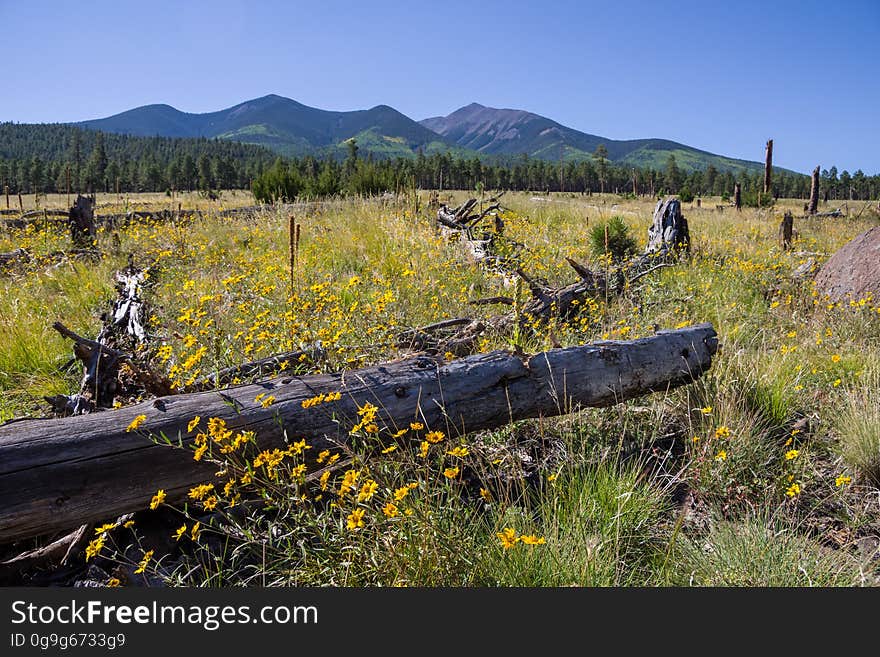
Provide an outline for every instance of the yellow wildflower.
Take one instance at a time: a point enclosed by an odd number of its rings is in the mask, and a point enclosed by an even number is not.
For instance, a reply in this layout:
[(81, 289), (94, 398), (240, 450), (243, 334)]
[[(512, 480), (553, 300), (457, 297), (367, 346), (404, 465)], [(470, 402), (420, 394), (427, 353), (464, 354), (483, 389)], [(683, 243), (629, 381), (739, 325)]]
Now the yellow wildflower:
[(365, 512), (364, 509), (358, 508), (360, 509), (355, 509), (352, 513), (347, 516), (347, 528), (353, 531), (364, 526), (363, 517)]
[(443, 474), (446, 478), (450, 479), (454, 479), (458, 476), (460, 471), (459, 467), (452, 467), (444, 470)]
[(513, 548), (520, 539), (517, 535), (515, 529), (509, 527), (496, 534), (505, 550), (508, 549)]
[(155, 510), (158, 506), (164, 502), (166, 498), (166, 494), (164, 489), (160, 489), (152, 498), (150, 504), (150, 509)]
[(130, 423), (126, 429), (126, 432), (130, 432), (135, 430), (139, 428), (146, 420), (146, 415), (141, 414), (135, 417), (133, 421)]
[(182, 536), (187, 532), (187, 524), (183, 524), (180, 528), (177, 529), (173, 535), (176, 541), (179, 541)]
[(727, 454), (726, 450), (721, 449), (716, 455), (715, 458), (716, 461), (723, 461), (727, 458)]
[(799, 453), (799, 450), (794, 449), (790, 449), (792, 450), (787, 451), (784, 456), (785, 460), (792, 460), (798, 457)]
[(535, 535), (521, 535), (520, 539), (524, 544), (531, 545), (541, 545), (546, 543), (545, 537), (539, 537)]
[(796, 482), (790, 485), (787, 489), (785, 494), (789, 497), (793, 498), (801, 493), (801, 486)]
[(203, 484), (192, 488), (189, 492), (188, 496), (192, 499), (197, 500), (201, 500), (209, 493), (214, 489), (214, 484)]
[(837, 487), (841, 487), (845, 485), (850, 484), (852, 480), (852, 476), (843, 475), (839, 475), (835, 480), (835, 484)]
[(465, 446), (458, 446), (453, 449), (447, 452), (447, 454), (456, 457), (462, 458), (469, 455), (469, 449)]
[(378, 488), (377, 482), (369, 478), (362, 486), (358, 494), (357, 498), (359, 502), (364, 501), (369, 501), (374, 495)]
[(390, 501), (384, 505), (382, 509), (384, 515), (390, 518), (398, 515), (399, 511), (398, 507), (394, 503)]
[(187, 432), (192, 432), (198, 425), (201, 419), (201, 417), (197, 415), (189, 422), (187, 428)]
[(723, 425), (717, 427), (715, 431), (715, 437), (720, 439), (721, 438), (725, 438), (729, 437), (731, 432), (727, 426)]
[(86, 561), (87, 561), (99, 554), (104, 545), (106, 534), (102, 534), (90, 542), (85, 549)]
[(147, 566), (154, 553), (152, 549), (146, 552), (145, 551), (143, 558), (139, 564), (138, 568), (133, 573), (138, 574), (145, 572)]
[(429, 443), (435, 444), (440, 442), (444, 440), (445, 434), (441, 431), (432, 431), (425, 436), (425, 440)]

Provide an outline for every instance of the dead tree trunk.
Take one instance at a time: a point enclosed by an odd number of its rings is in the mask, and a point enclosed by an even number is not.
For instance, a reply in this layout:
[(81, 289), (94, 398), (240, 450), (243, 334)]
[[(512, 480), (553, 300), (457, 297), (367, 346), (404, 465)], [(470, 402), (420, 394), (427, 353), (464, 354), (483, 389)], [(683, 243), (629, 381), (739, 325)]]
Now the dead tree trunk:
[[(4, 494), (0, 513), (0, 543), (46, 534), (116, 517), (146, 507), (155, 491), (164, 488), (169, 502), (184, 500), (191, 486), (214, 478), (218, 465), (193, 460), (191, 449), (198, 428), (190, 432), (187, 425), (195, 416), (224, 419), (229, 429), (255, 431), (258, 449), (287, 448), (286, 438), (305, 439), (312, 448), (306, 453), (311, 460), (323, 449), (335, 450), (349, 442), (349, 430), (357, 421), (357, 410), (368, 402), (380, 408), (376, 423), (390, 432), (415, 420), (451, 436), (497, 427), (519, 419), (566, 414), (588, 406), (609, 406), (634, 397), (691, 383), (710, 367), (719, 342), (711, 325), (703, 324), (627, 342), (607, 342), (547, 351), (530, 357), (499, 350), (449, 362), (424, 356), (337, 374), (276, 378), (221, 391), (169, 396), (108, 412), (46, 420), (26, 420), (0, 425), (0, 489)], [(341, 400), (304, 409), (302, 402), (319, 394), (340, 391)], [(270, 406), (256, 400), (259, 394), (275, 398)], [(145, 416), (138, 430), (127, 430), (134, 420)]]
[(90, 248), (94, 246), (97, 234), (96, 231), (94, 218), (95, 200), (94, 196), (87, 197), (78, 195), (74, 203), (69, 212), (69, 225), (74, 246), (84, 248)]
[(740, 183), (735, 183), (734, 190), (734, 205), (737, 210), (741, 210), (742, 208), (741, 191), (741, 187)]
[(648, 242), (646, 253), (651, 254), (665, 254), (674, 249), (682, 249), (689, 252), (689, 231), (687, 221), (681, 211), (681, 204), (679, 200), (673, 197), (668, 197), (664, 200), (659, 201), (655, 207), (652, 225), (649, 229)]
[(815, 214), (818, 208), (819, 192), (819, 177), (820, 167), (817, 166), (812, 173), (810, 198), (808, 207), (807, 214)]
[[(58, 395), (46, 398), (57, 415), (77, 415), (110, 408), (118, 396), (136, 397), (144, 390), (155, 395), (172, 395), (172, 386), (168, 380), (151, 369), (144, 358), (138, 358), (137, 353), (147, 337), (144, 321), (145, 312), (142, 297), (142, 287), (146, 277), (144, 271), (131, 266), (117, 273), (117, 296), (110, 312), (102, 315), (103, 325), (96, 339), (91, 340), (78, 335), (59, 322), (52, 325), (61, 335), (74, 341), (74, 354), (85, 366), (79, 393), (68, 395)], [(127, 363), (134, 380), (129, 380), (120, 373), (120, 365)]]
[(786, 211), (783, 219), (780, 225), (779, 233), (781, 246), (783, 250), (791, 250), (793, 234), (793, 216), (790, 211)]
[(763, 189), (764, 194), (769, 194), (771, 190), (772, 180), (772, 163), (773, 141), (771, 138), (766, 144), (764, 178)]

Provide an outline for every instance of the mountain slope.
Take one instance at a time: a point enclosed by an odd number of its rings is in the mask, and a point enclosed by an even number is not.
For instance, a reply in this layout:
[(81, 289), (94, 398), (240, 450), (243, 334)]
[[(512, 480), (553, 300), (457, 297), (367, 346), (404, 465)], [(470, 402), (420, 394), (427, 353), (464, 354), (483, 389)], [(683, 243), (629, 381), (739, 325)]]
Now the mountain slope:
[(427, 150), (446, 146), (443, 139), (435, 133), (390, 107), (383, 104), (367, 110), (341, 112), (316, 109), (277, 95), (269, 95), (215, 112), (199, 114), (182, 112), (168, 105), (148, 105), (105, 118), (81, 122), (76, 125), (94, 130), (142, 136), (205, 137), (226, 139), (263, 145), (285, 155), (302, 155), (306, 153), (336, 153), (345, 149), (345, 141), (362, 133), (375, 134), (383, 156), (410, 155), (420, 147)]
[(510, 109), (497, 109), (473, 103), (453, 112), (447, 116), (424, 119), (419, 123), (458, 145), (488, 155), (513, 155), (525, 153), (532, 157), (551, 160), (578, 160), (591, 157), (599, 144), (605, 144), (610, 160), (619, 164), (660, 169), (664, 167), (670, 154), (675, 155), (677, 165), (684, 171), (704, 169), (711, 164), (719, 170), (760, 170), (763, 164), (725, 157), (663, 139), (614, 140), (582, 132), (562, 125), (550, 119), (527, 111)]

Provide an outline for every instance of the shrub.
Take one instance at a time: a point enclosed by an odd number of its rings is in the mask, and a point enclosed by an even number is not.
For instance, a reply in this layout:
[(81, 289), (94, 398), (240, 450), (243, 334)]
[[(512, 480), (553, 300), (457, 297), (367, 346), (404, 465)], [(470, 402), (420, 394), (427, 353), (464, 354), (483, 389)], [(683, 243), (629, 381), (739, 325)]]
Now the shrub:
[(637, 251), (637, 244), (635, 238), (630, 235), (628, 226), (620, 216), (613, 216), (606, 222), (595, 224), (590, 231), (590, 243), (593, 254), (599, 257), (609, 254), (612, 262), (619, 263)]

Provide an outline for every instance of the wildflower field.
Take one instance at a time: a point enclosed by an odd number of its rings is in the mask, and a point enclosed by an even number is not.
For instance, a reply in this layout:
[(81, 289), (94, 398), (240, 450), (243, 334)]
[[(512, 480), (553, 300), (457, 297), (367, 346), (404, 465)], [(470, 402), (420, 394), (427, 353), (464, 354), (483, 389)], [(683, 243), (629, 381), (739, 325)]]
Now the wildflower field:
[[(218, 418), (194, 416), (188, 429), (197, 436), (194, 451), (181, 449), (180, 458), (217, 463), (217, 478), (192, 488), (185, 503), (171, 503), (161, 489), (130, 519), (109, 518), (95, 530), (82, 559), (107, 574), (104, 585), (568, 586), (742, 585), (747, 586), (872, 586), (880, 583), (880, 298), (832, 303), (814, 289), (811, 274), (851, 237), (880, 223), (877, 213), (796, 220), (793, 249), (781, 250), (778, 225), (786, 208), (800, 215), (802, 200), (778, 201), (772, 209), (716, 210), (717, 199), (703, 199), (701, 208), (683, 203), (691, 234), (691, 256), (640, 279), (618, 296), (586, 300), (575, 317), (481, 338), (477, 350), (516, 349), (529, 353), (605, 339), (627, 340), (702, 322), (712, 322), (722, 345), (709, 371), (693, 384), (604, 408), (509, 424), (498, 431), (456, 436), (419, 424), (385, 427), (369, 402), (347, 421), (352, 446), (310, 455), (307, 442), (290, 435), (288, 450), (261, 450), (259, 434), (231, 429)], [(78, 390), (82, 369), (70, 366), (71, 344), (51, 329), (57, 319), (81, 335), (94, 336), (114, 290), (113, 273), (132, 259), (148, 269), (149, 341), (153, 364), (182, 389), (215, 370), (285, 352), (319, 348), (323, 357), (295, 363), (297, 374), (344, 371), (401, 358), (400, 332), (451, 318), (493, 315), (498, 309), (469, 303), (475, 299), (508, 295), (516, 308), (529, 289), (481, 267), (437, 231), (426, 191), (394, 198), (337, 200), (280, 210), (269, 207), (233, 218), (214, 216), (225, 207), (254, 203), (241, 192), (209, 201), (185, 194), (173, 202), (204, 210), (200, 220), (134, 222), (99, 234), (100, 261), (54, 260), (48, 255), (71, 247), (68, 234), (54, 224), (0, 229), (0, 253), (26, 248), (33, 259), (0, 275), (0, 421), (48, 412), (43, 397)], [(530, 275), (560, 287), (574, 280), (566, 256), (600, 270), (613, 265), (591, 246), (590, 229), (617, 216), (643, 249), (655, 201), (612, 196), (506, 194), (502, 216), (507, 237), (523, 245), (518, 264)], [(159, 194), (121, 201), (111, 195), (98, 197), (99, 213), (170, 206)], [(289, 270), (289, 214), (302, 226), (293, 273)], [(315, 413), (333, 412), (333, 393), (303, 402)], [(474, 194), (455, 192), (442, 198), (456, 204)], [(271, 407), (269, 394), (254, 401)]]

